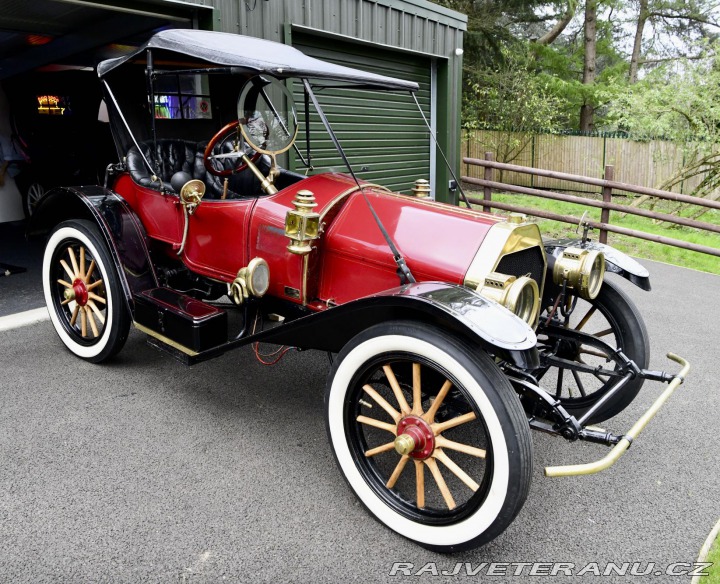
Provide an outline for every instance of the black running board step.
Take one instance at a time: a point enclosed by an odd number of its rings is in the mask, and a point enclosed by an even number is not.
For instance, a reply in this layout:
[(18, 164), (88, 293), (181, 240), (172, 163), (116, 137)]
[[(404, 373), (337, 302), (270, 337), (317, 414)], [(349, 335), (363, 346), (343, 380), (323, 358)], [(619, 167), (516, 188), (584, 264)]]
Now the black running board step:
[(177, 351), (189, 356), (194, 356), (201, 352), (221, 345), (227, 342), (228, 315), (226, 311), (168, 288), (154, 288), (134, 295), (135, 308), (134, 323), (138, 329)]

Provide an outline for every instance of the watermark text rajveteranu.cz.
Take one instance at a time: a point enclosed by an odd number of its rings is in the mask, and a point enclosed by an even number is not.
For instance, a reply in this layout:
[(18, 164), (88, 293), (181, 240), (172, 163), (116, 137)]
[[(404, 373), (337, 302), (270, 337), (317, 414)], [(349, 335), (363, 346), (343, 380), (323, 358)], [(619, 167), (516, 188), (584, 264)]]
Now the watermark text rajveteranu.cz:
[(434, 562), (418, 565), (408, 562), (394, 562), (388, 575), (397, 577), (430, 575), (435, 576), (555, 576), (559, 575), (574, 576), (592, 575), (599, 576), (619, 575), (624, 576), (707, 576), (707, 569), (713, 564), (709, 562), (676, 562), (665, 565), (657, 564), (653, 562), (616, 562), (579, 564), (568, 562), (482, 562), (478, 563), (460, 562), (444, 566)]

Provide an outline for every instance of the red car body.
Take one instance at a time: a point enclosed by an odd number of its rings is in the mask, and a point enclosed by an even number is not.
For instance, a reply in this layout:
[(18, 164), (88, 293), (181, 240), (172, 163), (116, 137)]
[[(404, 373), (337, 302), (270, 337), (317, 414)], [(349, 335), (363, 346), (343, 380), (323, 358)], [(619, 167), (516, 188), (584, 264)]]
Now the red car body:
[[(341, 174), (323, 174), (310, 177), (265, 198), (203, 202), (193, 215), (188, 242), (181, 259), (194, 272), (221, 282), (232, 283), (240, 266), (246, 266), (253, 257), (262, 257), (267, 261), (272, 275), (268, 294), (318, 310), (374, 294), (397, 286), (398, 280), (394, 258), (356, 184), (350, 176)], [(364, 191), (399, 249), (405, 253), (413, 273), (418, 281), (442, 281), (462, 284), (467, 270), (490, 227), (504, 219), (471, 210), (388, 192), (380, 188), (367, 187)], [(117, 178), (113, 190), (122, 196), (141, 219), (149, 238), (162, 242), (168, 254), (176, 255), (181, 244), (183, 215), (180, 201), (134, 183), (127, 173)], [(287, 251), (288, 239), (284, 230), (286, 215), (300, 189), (313, 191), (323, 226), (323, 234), (311, 257), (294, 256)], [(453, 237), (433, 237), (437, 233), (451, 233)]]

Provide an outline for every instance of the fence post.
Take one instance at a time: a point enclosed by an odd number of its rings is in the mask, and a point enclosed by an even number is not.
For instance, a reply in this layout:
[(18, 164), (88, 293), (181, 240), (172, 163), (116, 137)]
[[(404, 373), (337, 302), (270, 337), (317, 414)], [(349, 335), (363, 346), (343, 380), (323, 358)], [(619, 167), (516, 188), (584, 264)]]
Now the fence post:
[[(604, 202), (612, 202), (612, 188), (608, 186), (604, 186), (602, 189), (602, 198)], [(609, 181), (614, 180), (614, 165), (606, 165), (605, 167), (604, 180)], [(601, 209), (601, 223), (609, 224), (610, 216), (610, 209)], [(601, 228), (599, 236), (599, 242), (607, 245), (607, 230)]]
[[(490, 167), (484, 167), (484, 180), (493, 181), (494, 169)], [(491, 201), (491, 195), (492, 191), (490, 187), (486, 186), (483, 189), (483, 201)], [(494, 154), (491, 152), (485, 152), (485, 157), (484, 157), (486, 161), (494, 161)], [(487, 213), (491, 212), (491, 208), (487, 206), (483, 206), (483, 212)]]

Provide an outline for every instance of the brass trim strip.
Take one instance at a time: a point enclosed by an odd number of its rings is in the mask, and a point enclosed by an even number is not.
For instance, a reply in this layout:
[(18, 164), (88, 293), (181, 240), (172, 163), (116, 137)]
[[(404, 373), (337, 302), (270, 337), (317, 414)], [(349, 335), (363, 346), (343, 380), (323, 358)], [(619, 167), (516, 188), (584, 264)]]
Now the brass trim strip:
[(133, 322), (134, 326), (140, 331), (149, 335), (178, 350), (190, 356), (195, 356), (200, 354), (182, 345), (147, 327), (136, 322)]
[(416, 201), (424, 205), (445, 209), (451, 208), (454, 212), (475, 217), (481, 217), (494, 219), (496, 221), (501, 222), (505, 221), (505, 217), (500, 215), (484, 212), (474, 208), (466, 208), (444, 203), (427, 198), (419, 198), (413, 195), (406, 195), (401, 193), (389, 192), (388, 194), (394, 197)]
[(593, 474), (609, 468), (627, 451), (631, 444), (658, 412), (672, 394), (683, 382), (690, 368), (690, 364), (684, 359), (672, 353), (668, 353), (667, 358), (678, 363), (682, 366), (681, 371), (676, 375), (665, 390), (624, 436), (610, 451), (604, 458), (591, 463), (561, 466), (545, 467), (545, 475), (549, 477), (579, 476)]
[[(351, 194), (357, 191), (361, 188), (356, 185), (341, 193), (331, 200), (329, 204), (326, 205), (321, 214), (320, 219), (321, 223), (329, 211), (333, 209), (336, 204)], [(395, 195), (388, 189), (380, 185), (372, 183), (366, 183), (360, 186), (363, 188), (371, 188), (383, 190), (383, 194), (390, 194)]]

